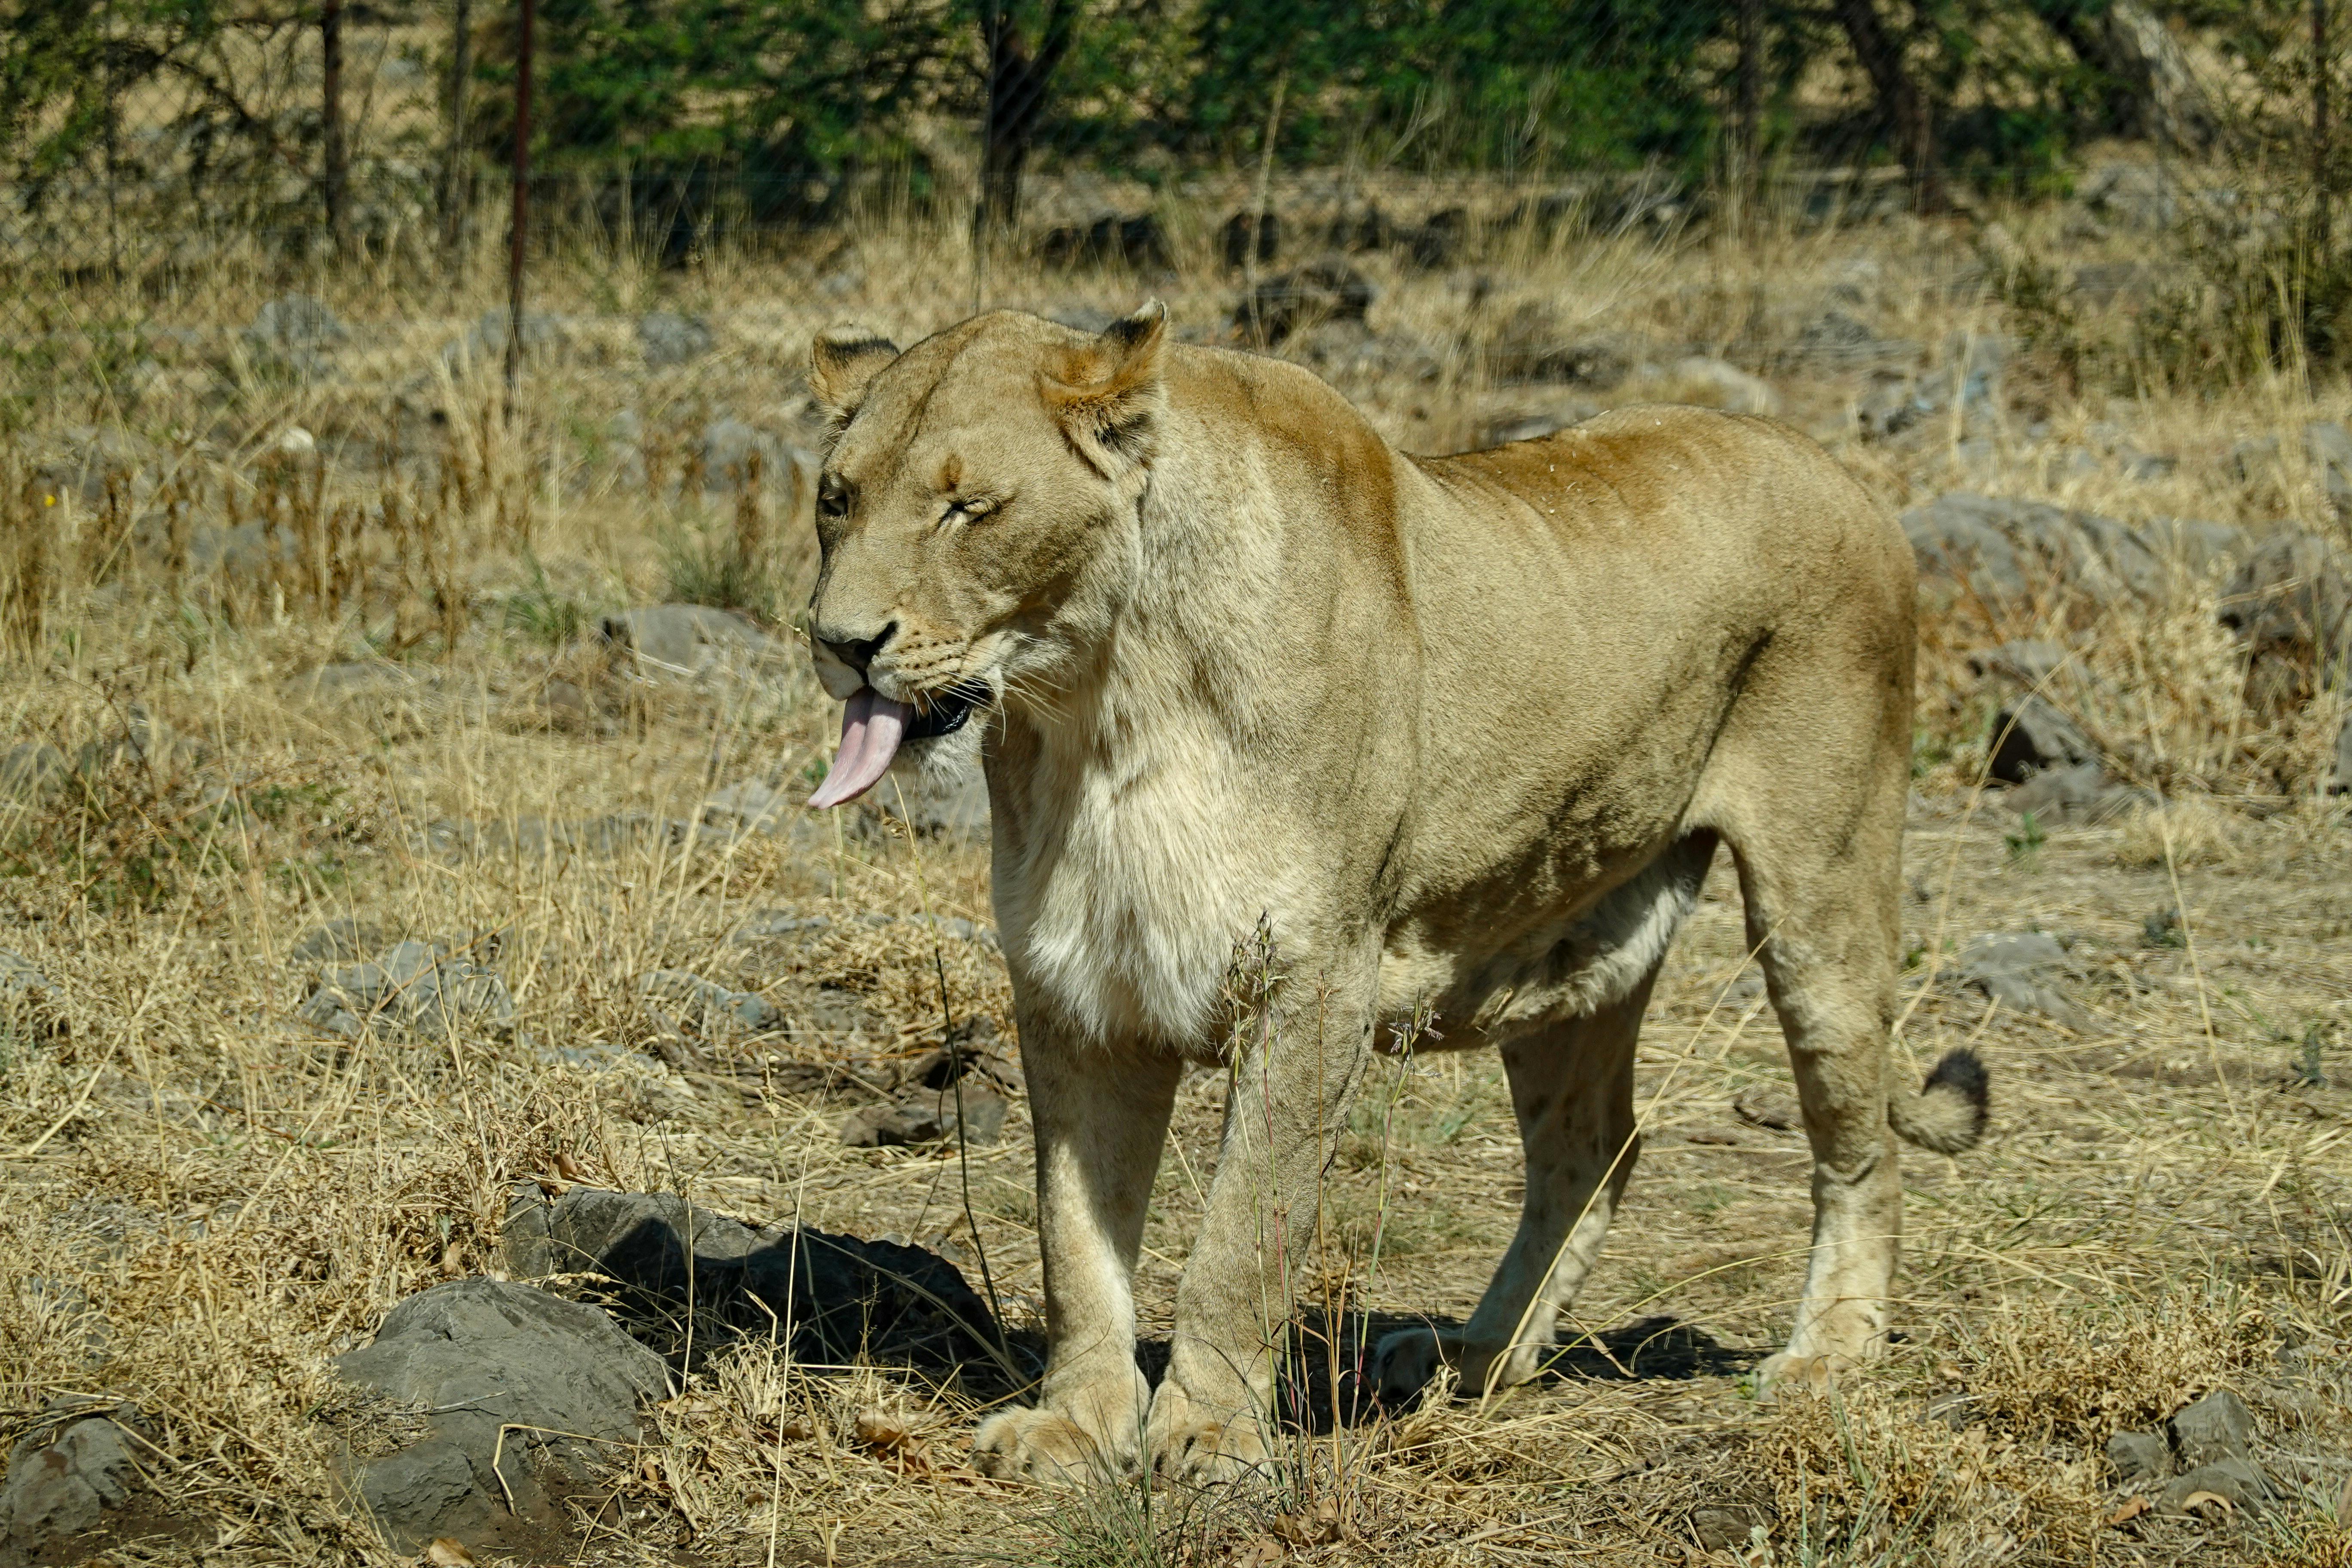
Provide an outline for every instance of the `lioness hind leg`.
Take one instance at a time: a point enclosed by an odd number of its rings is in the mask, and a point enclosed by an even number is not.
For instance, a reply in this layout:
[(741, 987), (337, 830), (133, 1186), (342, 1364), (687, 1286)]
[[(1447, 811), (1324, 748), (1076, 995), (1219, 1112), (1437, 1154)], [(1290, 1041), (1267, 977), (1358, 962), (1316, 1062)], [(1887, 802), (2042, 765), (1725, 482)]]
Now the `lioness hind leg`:
[(1385, 1337), (1376, 1351), (1375, 1375), (1385, 1402), (1406, 1399), (1425, 1384), (1441, 1362), (1457, 1368), (1465, 1394), (1482, 1394), (1533, 1377), (1552, 1345), (1557, 1319), (1577, 1293), (1594, 1263), (1638, 1152), (1633, 1100), (1634, 1047), (1656, 973), (1654, 966), (1630, 994), (1589, 1016), (1564, 1021), (1513, 1042), (1502, 1051), (1527, 1162), (1525, 1198), (1517, 1234), (1469, 1322), (1458, 1331), (1405, 1330)]
[(1894, 796), (1895, 824), (1869, 822), (1891, 814), (1875, 805), (1862, 811), (1863, 828), (1826, 846), (1800, 838), (1768, 844), (1734, 840), (1750, 942), (1757, 949), (1790, 1054), (1812, 1159), (1811, 1187), (1815, 1214), (1805, 1287), (1789, 1344), (1759, 1370), (1763, 1384), (1789, 1377), (1816, 1382), (1877, 1352), (1885, 1340), (1887, 1299), (1898, 1257), (1902, 1198), (1896, 1146), (1889, 1125), (1885, 1072), (1892, 1018), (1900, 881), (1894, 843), (1902, 797)]

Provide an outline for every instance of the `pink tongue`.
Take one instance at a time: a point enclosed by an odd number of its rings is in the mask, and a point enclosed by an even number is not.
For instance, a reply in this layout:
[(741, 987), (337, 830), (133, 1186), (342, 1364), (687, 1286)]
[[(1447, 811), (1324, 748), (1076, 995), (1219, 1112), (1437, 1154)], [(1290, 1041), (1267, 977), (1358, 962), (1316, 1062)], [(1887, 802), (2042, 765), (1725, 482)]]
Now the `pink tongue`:
[(887, 772), (902, 738), (911, 706), (883, 697), (871, 687), (864, 687), (848, 699), (845, 710), (842, 742), (826, 777), (809, 799), (810, 807), (824, 808), (845, 804), (869, 790)]

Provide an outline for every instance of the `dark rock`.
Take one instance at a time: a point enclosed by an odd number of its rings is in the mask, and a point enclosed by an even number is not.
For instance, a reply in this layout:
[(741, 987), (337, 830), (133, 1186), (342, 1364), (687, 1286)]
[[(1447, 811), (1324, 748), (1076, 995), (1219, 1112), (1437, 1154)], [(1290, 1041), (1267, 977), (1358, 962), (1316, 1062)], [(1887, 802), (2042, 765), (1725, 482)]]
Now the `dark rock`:
[(1623, 346), (1609, 340), (1568, 342), (1549, 310), (1524, 306), (1505, 321), (1496, 334), (1487, 353), (1488, 369), (1497, 381), (1564, 384), (1604, 391), (1620, 384), (1633, 370), (1633, 358)]
[(1418, 268), (1433, 270), (1451, 265), (1460, 254), (1470, 226), (1467, 211), (1459, 207), (1444, 209), (1432, 215), (1417, 227), (1399, 236), (1411, 263)]
[(1306, 326), (1332, 321), (1366, 321), (1376, 294), (1370, 280), (1344, 261), (1325, 258), (1263, 281), (1235, 307), (1232, 325), (1248, 340), (1274, 347)]
[(2020, 785), (2038, 773), (2096, 763), (2099, 751), (2074, 721), (2044, 698), (2030, 696), (2002, 706), (1993, 721), (1994, 751), (1989, 766), (1991, 778)]
[(959, 1142), (959, 1117), (962, 1130), (961, 1141), (976, 1145), (994, 1143), (1001, 1138), (1009, 1103), (1001, 1096), (967, 1079), (960, 1094), (951, 1088), (920, 1094), (895, 1105), (862, 1108), (844, 1121), (840, 1140), (847, 1147), (889, 1147)]
[(1164, 227), (1154, 214), (1131, 215), (1103, 214), (1086, 225), (1061, 226), (1048, 230), (1040, 242), (1038, 256), (1046, 266), (1060, 268), (1120, 265), (1139, 269), (1172, 270), (1172, 254)]
[(1701, 1506), (1694, 1509), (1691, 1515), (1692, 1533), (1702, 1551), (1743, 1552), (1750, 1546), (1754, 1531), (1760, 1527), (1769, 1531), (1776, 1516), (1770, 1509), (1758, 1504), (1736, 1503)]
[(685, 1354), (689, 1334), (697, 1356), (748, 1335), (786, 1334), (792, 1355), (807, 1362), (840, 1364), (856, 1357), (943, 1371), (961, 1366), (997, 1342), (990, 1311), (950, 1263), (920, 1248), (785, 1226), (755, 1228), (689, 1205), (680, 1196), (572, 1188), (550, 1204), (533, 1184), (517, 1187), (502, 1237), (509, 1273), (529, 1279), (577, 1270), (599, 1273), (615, 1282), (617, 1309), (639, 1338), (673, 1357)]
[(2261, 1471), (2244, 1458), (2226, 1458), (2187, 1470), (2166, 1487), (2158, 1506), (2167, 1513), (2188, 1512), (2191, 1499), (2200, 1493), (2212, 1493), (2239, 1510), (2259, 1501), (2268, 1490)]
[(2252, 1413), (2237, 1394), (2226, 1389), (2210, 1392), (2173, 1415), (2168, 1426), (2184, 1469), (2229, 1459), (2246, 1459), (2255, 1429)]
[(510, 992), (495, 972), (463, 959), (446, 955), (431, 944), (414, 941), (398, 943), (373, 962), (325, 972), (319, 986), (299, 1010), (301, 1018), (326, 1032), (352, 1039), (368, 1028), (395, 1027), (426, 1039), (442, 1038), (460, 1030), (510, 1033), (515, 1012)]
[(104, 1417), (89, 1417), (65, 1424), (45, 1446), (37, 1437), (18, 1442), (11, 1456), (5, 1484), (0, 1484), (0, 1554), (31, 1563), (56, 1542), (99, 1528), (106, 1510), (121, 1506), (140, 1484), (142, 1471), (125, 1428)]
[(690, 678), (714, 670), (780, 666), (793, 656), (791, 646), (764, 634), (742, 617), (728, 611), (696, 605), (665, 605), (632, 609), (604, 618), (599, 628), (607, 644), (633, 656), (638, 673), (677, 679)]
[(2119, 1482), (2126, 1485), (2162, 1479), (2171, 1471), (2171, 1452), (2166, 1438), (2159, 1434), (2125, 1430), (2113, 1433), (2105, 1445), (2105, 1456)]
[(1273, 212), (1257, 213), (1255, 222), (1249, 212), (1235, 212), (1225, 222), (1220, 229), (1220, 247), (1224, 265), (1230, 269), (1240, 270), (1251, 262), (1268, 263), (1276, 260), (1280, 247), (1280, 221)]
[(659, 310), (642, 317), (637, 323), (637, 337), (648, 369), (663, 369), (687, 363), (710, 353), (716, 342), (709, 323), (698, 317), (690, 317)]
[(471, 1279), (434, 1287), (396, 1305), (371, 1344), (337, 1359), (344, 1378), (425, 1415), (424, 1435), (390, 1456), (347, 1459), (346, 1484), (395, 1544), (410, 1551), (436, 1536), (450, 1535), (479, 1545), (491, 1539), (509, 1513), (544, 1525), (562, 1524), (558, 1493), (566, 1483), (585, 1485), (604, 1464), (624, 1458), (639, 1435), (638, 1405), (668, 1389), (667, 1365), (595, 1307), (564, 1300), (529, 1285)]
[(348, 963), (364, 958), (366, 954), (381, 950), (385, 936), (379, 923), (349, 916), (337, 918), (310, 931), (291, 950), (289, 960), (296, 964)]
[(1366, 206), (1360, 213), (1351, 215), (1344, 211), (1335, 215), (1327, 226), (1325, 240), (1333, 249), (1355, 252), (1385, 249), (1398, 241), (1399, 226), (1382, 213), (1376, 203)]
[(2093, 1023), (2088, 1014), (2059, 986), (2075, 973), (2064, 949), (2056, 940), (2041, 932), (1988, 934), (1976, 939), (1962, 951), (1954, 968), (1958, 980), (2012, 1010), (2037, 1013), (2078, 1032), (2087, 1031)]
[(2225, 585), (2220, 620), (2256, 647), (2316, 658), (2326, 672), (2340, 679), (2352, 638), (2352, 563), (2327, 540), (2312, 533), (2284, 531), (2256, 543)]

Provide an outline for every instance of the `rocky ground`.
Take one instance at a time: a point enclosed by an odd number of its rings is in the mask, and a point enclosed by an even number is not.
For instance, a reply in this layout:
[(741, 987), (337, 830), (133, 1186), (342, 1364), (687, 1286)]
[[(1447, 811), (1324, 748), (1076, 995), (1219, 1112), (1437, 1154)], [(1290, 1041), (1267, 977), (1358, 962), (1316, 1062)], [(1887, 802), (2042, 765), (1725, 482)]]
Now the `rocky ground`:
[[(466, 355), (283, 293), (184, 363), (156, 362), (143, 407), (47, 427), (18, 457), (35, 506), (64, 506), (44, 619), (11, 667), (0, 826), (0, 1563), (262, 1561), (1397, 1563), (2351, 1563), (2352, 830), (2347, 824), (2347, 398), (2285, 384), (2135, 393), (2069, 384), (1986, 281), (1989, 251), (2060, 241), (2084, 312), (2148, 240), (2113, 195), (2004, 220), (2022, 239), (1888, 226), (1794, 236), (1762, 261), (1633, 236), (1546, 257), (1417, 256), (1430, 226), (1255, 282), (1192, 268), (1144, 282), (1096, 257), (1005, 287), (1078, 320), (1156, 288), (1198, 336), (1250, 333), (1330, 374), (1400, 441), (1444, 447), (1663, 395), (1782, 414), (1819, 434), (1900, 514), (1922, 560), (1925, 615), (1900, 1060), (1971, 1044), (1995, 1072), (1991, 1139), (1959, 1161), (1914, 1155), (1899, 1335), (1883, 1368), (1832, 1394), (1758, 1403), (1748, 1374), (1788, 1328), (1809, 1213), (1786, 1066), (1720, 866), (1660, 984), (1642, 1053), (1644, 1152), (1610, 1248), (1545, 1379), (1500, 1398), (1378, 1409), (1354, 1375), (1365, 1341), (1392, 1322), (1465, 1314), (1514, 1223), (1518, 1153), (1494, 1064), (1433, 1055), (1375, 1072), (1327, 1180), (1286, 1396), (1294, 1436), (1276, 1486), (1253, 1495), (1034, 1494), (970, 1468), (971, 1426), (1034, 1377), (1042, 1344), (1024, 1082), (987, 900), (984, 793), (901, 794), (824, 819), (802, 809), (835, 724), (790, 637), (814, 431), (793, 368), (808, 327), (840, 314), (918, 331), (954, 313), (923, 257), (873, 240), (762, 303), (748, 271), (709, 297), (555, 315), (517, 436), (489, 418)], [(1187, 1082), (1144, 1243), (1145, 1365), (1156, 1367), (1213, 1149), (1222, 1084)]]

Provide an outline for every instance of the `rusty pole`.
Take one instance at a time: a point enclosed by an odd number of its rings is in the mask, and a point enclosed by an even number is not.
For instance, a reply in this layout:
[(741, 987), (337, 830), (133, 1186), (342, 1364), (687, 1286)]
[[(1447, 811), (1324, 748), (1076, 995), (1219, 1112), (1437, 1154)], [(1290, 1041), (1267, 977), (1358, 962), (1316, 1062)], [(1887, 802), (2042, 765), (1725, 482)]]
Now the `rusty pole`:
[(509, 327), (505, 363), (506, 400), (505, 416), (509, 424), (513, 417), (522, 354), (524, 310), (524, 271), (529, 209), (528, 183), (529, 177), (535, 0), (521, 0), (517, 63), (509, 289)]

